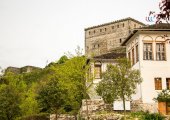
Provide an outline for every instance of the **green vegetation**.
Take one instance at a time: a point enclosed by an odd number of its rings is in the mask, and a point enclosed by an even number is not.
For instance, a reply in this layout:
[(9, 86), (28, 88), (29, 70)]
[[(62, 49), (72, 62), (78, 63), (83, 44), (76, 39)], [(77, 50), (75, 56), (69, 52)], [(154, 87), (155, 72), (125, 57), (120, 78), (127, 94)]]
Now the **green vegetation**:
[(64, 113), (76, 115), (81, 106), (82, 99), (85, 99), (87, 96), (85, 88), (86, 66), (86, 58), (79, 54), (80, 55), (70, 57), (72, 58), (67, 58), (67, 56), (62, 56), (59, 61), (51, 63), (43, 69), (38, 70), (28, 73), (23, 73), (17, 74), (9, 72), (0, 77), (0, 120), (11, 120), (24, 119), (26, 120), (34, 117), (37, 119), (41, 118), (42, 113), (51, 113), (55, 113), (59, 114)]
[(124, 114), (126, 114), (125, 103), (125, 101), (129, 99), (131, 96), (131, 95), (135, 93), (135, 89), (137, 84), (141, 83), (142, 80), (141, 79), (140, 74), (138, 70), (132, 70), (131, 68), (130, 61), (124, 58), (119, 58), (121, 59), (117, 59), (116, 64), (117, 65), (111, 65), (111, 64), (107, 66), (107, 70), (106, 71), (103, 75), (103, 79), (98, 85), (96, 90), (99, 95), (102, 96), (102, 97), (106, 103), (113, 103), (113, 101), (122, 99), (121, 100), (123, 101)]
[(50, 119), (49, 116), (51, 116), (47, 113), (39, 113), (41, 114), (37, 114), (26, 116), (21, 117), (16, 120), (49, 120)]
[(152, 113), (146, 112), (140, 111), (142, 112), (135, 112), (131, 113), (128, 120), (133, 120), (134, 118), (138, 118), (138, 120), (163, 120), (166, 118), (164, 117), (160, 114), (156, 113)]
[(163, 90), (158, 94), (157, 98), (154, 98), (154, 100), (161, 102), (170, 102), (170, 90), (165, 89)]

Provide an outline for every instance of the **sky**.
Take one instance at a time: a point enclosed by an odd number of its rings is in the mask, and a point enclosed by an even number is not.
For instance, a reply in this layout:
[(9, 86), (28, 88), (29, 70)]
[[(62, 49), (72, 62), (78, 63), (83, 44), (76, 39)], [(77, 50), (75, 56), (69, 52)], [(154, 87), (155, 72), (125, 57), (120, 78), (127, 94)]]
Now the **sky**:
[(9, 66), (18, 67), (22, 67), (28, 65), (44, 68), (48, 63), (57, 61), (61, 56), (68, 52), (74, 53), (75, 49), (79, 46), (84, 50), (84, 30), (85, 28), (109, 22), (129, 17), (133, 18), (146, 24), (154, 24), (145, 20), (151, 10), (157, 11), (158, 9), (159, 0), (0, 0), (0, 65), (1, 69), (5, 69)]

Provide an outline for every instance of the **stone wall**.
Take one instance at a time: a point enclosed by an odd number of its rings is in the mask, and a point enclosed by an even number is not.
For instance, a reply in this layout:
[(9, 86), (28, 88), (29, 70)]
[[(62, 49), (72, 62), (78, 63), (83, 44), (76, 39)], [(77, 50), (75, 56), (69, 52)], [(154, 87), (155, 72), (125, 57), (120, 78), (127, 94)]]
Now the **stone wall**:
[[(73, 116), (65, 114), (62, 114), (58, 116), (57, 120), (76, 120), (75, 116)], [(56, 114), (51, 114), (50, 116), (50, 120), (55, 120), (56, 116)]]
[(131, 104), (131, 111), (133, 112), (142, 111), (146, 111), (144, 112), (149, 111), (151, 113), (158, 113), (158, 106), (157, 108), (158, 104), (156, 103), (144, 103), (140, 100), (134, 100), (136, 101), (132, 101)]
[(124, 19), (108, 23), (92, 27), (88, 28), (85, 29), (85, 52), (88, 57), (92, 56), (90, 55), (96, 56), (100, 55), (105, 54), (112, 51), (113, 50), (118, 47), (120, 47), (121, 44), (131, 32), (134, 28), (138, 28), (144, 26), (144, 24), (138, 21), (131, 18), (127, 18), (125, 19)]
[(10, 72), (16, 74), (27, 73), (39, 70), (41, 70), (41, 68), (33, 66), (25, 66), (20, 68), (14, 67), (10, 67), (6, 68), (5, 73), (6, 74)]
[(87, 116), (87, 108), (88, 110), (88, 115), (91, 115), (96, 113), (97, 112), (103, 111), (105, 108), (105, 104), (103, 100), (99, 99), (96, 99), (92, 100), (94, 99), (89, 99), (88, 98), (87, 103), (86, 105), (86, 100), (84, 100), (86, 99), (82, 100), (82, 105), (80, 111), (81, 116), (83, 117)]
[[(107, 103), (106, 105), (102, 99), (95, 99), (91, 100), (93, 99), (89, 100), (88, 98), (87, 103), (87, 105), (86, 104), (86, 100), (83, 100), (82, 102), (82, 106), (80, 110), (80, 113), (83, 118), (86, 118), (87, 116), (87, 107), (88, 105), (88, 116), (91, 118), (100, 116), (99, 113), (102, 113), (104, 111), (114, 111), (113, 108), (113, 106), (108, 106)], [(133, 100), (135, 101), (131, 101), (131, 112), (146, 111), (144, 112), (149, 111), (151, 113), (158, 113), (157, 103), (144, 103), (140, 100)]]

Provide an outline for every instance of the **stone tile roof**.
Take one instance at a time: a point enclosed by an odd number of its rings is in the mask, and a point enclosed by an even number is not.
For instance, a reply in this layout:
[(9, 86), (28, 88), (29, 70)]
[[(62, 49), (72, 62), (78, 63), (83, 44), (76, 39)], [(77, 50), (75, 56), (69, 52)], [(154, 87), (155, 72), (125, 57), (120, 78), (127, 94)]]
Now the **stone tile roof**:
[(86, 32), (87, 30), (100, 27), (112, 24), (125, 21), (130, 20), (136, 22), (140, 24), (145, 25), (145, 24), (141, 22), (130, 17), (126, 18), (114, 21), (107, 23), (101, 24), (99, 25), (86, 28), (85, 29)]
[(129, 39), (138, 31), (170, 31), (170, 24), (168, 23), (159, 23), (161, 24), (156, 24), (150, 25), (135, 29), (133, 31), (124, 41), (121, 45), (124, 46)]
[(142, 27), (140, 28), (136, 28), (140, 30), (142, 29), (143, 30), (154, 30), (152, 29), (157, 30), (164, 30), (169, 29), (170, 31), (170, 24), (166, 23), (162, 23), (158, 24), (155, 24), (147, 26)]
[(103, 54), (98, 56), (92, 57), (95, 59), (114, 59), (122, 57), (126, 57), (126, 53), (125, 50), (126, 52), (125, 48), (119, 47), (121, 48), (118, 48), (109, 53)]

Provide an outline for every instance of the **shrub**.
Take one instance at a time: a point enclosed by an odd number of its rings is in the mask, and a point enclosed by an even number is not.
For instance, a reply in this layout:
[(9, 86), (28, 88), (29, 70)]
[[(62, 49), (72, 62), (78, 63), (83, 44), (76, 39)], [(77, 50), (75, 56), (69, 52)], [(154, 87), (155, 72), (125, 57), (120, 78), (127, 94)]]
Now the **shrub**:
[(158, 94), (157, 98), (154, 98), (154, 100), (162, 102), (169, 102), (170, 100), (170, 90), (165, 89), (163, 90)]
[(149, 112), (145, 112), (143, 115), (143, 120), (164, 120), (165, 118), (161, 115), (157, 113), (154, 113), (150, 114)]
[(138, 118), (140, 120), (163, 120), (166, 118), (161, 115), (162, 114), (154, 113), (149, 113), (148, 111), (146, 112), (141, 111), (139, 112), (135, 112), (131, 113), (131, 118)]
[(47, 113), (40, 113), (42, 114), (37, 114), (29, 116), (25, 116), (18, 119), (19, 120), (49, 120), (49, 116), (51, 116)]

